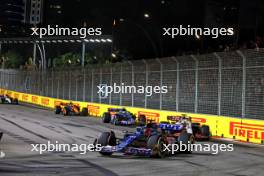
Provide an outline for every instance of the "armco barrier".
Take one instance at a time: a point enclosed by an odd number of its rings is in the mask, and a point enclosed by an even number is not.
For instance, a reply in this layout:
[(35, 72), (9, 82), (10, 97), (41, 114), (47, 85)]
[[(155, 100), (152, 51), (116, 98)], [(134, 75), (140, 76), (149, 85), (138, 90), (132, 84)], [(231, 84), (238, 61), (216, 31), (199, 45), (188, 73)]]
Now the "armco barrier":
[[(229, 138), (242, 141), (254, 143), (263, 144), (264, 142), (264, 120), (256, 120), (241, 118), (232, 118), (223, 116), (207, 115), (203, 114), (183, 113), (189, 115), (194, 122), (198, 122), (200, 123), (209, 125), (212, 136), (216, 136), (224, 138)], [(35, 95), (0, 89), (0, 95), (7, 94), (12, 97), (16, 97), (19, 101), (33, 104), (53, 109), (58, 102), (69, 102), (69, 100), (64, 100), (46, 97)], [(151, 119), (157, 122), (162, 121), (166, 121), (168, 116), (179, 115), (183, 114), (182, 112), (178, 112), (158, 110), (130, 107), (124, 107), (128, 110), (133, 113), (138, 115), (143, 114), (149, 119)], [(121, 106), (92, 103), (87, 102), (71, 101), (74, 103), (78, 104), (82, 107), (87, 107), (91, 115), (96, 117), (100, 117), (109, 107), (116, 108)]]

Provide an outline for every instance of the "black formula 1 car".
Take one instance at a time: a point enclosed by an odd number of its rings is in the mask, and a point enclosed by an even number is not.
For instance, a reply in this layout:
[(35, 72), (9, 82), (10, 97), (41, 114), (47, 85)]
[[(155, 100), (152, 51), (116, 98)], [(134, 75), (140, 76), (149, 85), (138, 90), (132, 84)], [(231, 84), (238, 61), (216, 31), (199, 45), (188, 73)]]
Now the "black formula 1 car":
[(102, 121), (105, 123), (110, 123), (116, 125), (135, 125), (136, 121), (136, 116), (131, 113), (124, 108), (108, 108), (108, 111), (103, 114), (103, 115)]
[[(98, 139), (95, 140), (95, 145), (99, 145), (103, 148), (98, 152), (103, 155), (111, 155), (114, 153), (122, 153), (126, 155), (137, 155), (151, 157), (161, 157), (161, 158), (176, 154), (170, 149), (174, 149), (174, 145), (180, 145), (184, 144), (186, 145), (193, 144), (195, 141), (192, 131), (190, 123), (186, 120), (177, 124), (159, 123), (161, 124), (153, 123), (149, 123), (143, 127), (138, 127), (134, 133), (125, 133), (124, 137), (120, 139), (117, 139), (115, 133), (112, 131), (108, 132), (104, 132), (100, 135)], [(190, 153), (192, 152), (190, 148), (187, 147), (181, 151), (177, 150), (176, 152)]]
[(63, 114), (65, 116), (88, 116), (88, 108), (84, 108), (80, 109), (82, 108), (77, 104), (74, 104), (70, 102), (71, 103), (60, 103), (60, 104), (55, 106), (55, 114)]
[(134, 114), (133, 114), (125, 109), (126, 108), (108, 108), (108, 111), (104, 113), (103, 114), (102, 121), (105, 123), (110, 123), (116, 125), (132, 126), (135, 125), (144, 126), (146, 121), (146, 118), (141, 115), (138, 119)]
[(193, 133), (194, 136), (197, 141), (208, 140), (210, 139), (210, 129), (208, 125), (203, 125), (199, 123), (196, 123), (192, 122), (191, 118), (186, 116), (185, 114), (182, 114), (182, 116), (167, 116), (167, 121), (168, 119), (167, 123), (172, 123), (170, 124), (177, 123), (178, 123), (179, 120), (182, 119), (188, 118), (191, 122), (192, 129)]
[(4, 104), (18, 104), (18, 99), (16, 98), (12, 98), (11, 96), (7, 95), (0, 95), (1, 103)]

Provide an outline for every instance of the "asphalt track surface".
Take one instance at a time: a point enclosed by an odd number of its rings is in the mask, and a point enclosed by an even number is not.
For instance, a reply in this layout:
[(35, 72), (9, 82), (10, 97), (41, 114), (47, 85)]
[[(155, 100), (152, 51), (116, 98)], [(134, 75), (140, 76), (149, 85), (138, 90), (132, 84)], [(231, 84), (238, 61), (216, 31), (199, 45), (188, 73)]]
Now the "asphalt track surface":
[(0, 176), (53, 176), (58, 175), (75, 176), (79, 175), (88, 176), (111, 176), (122, 175), (126, 176), (143, 175), (158, 176), (162, 175), (183, 176), (193, 176), (197, 175), (202, 176), (218, 176), (229, 175), (233, 176), (258, 175), (263, 175), (264, 151), (263, 147), (253, 146), (246, 146), (234, 145), (234, 152), (223, 152), (216, 155), (205, 152), (195, 152), (191, 154), (177, 154), (176, 156), (160, 159), (121, 155), (121, 154), (105, 157), (95, 152), (89, 152), (84, 155), (74, 152), (55, 152), (45, 153), (41, 155), (39, 153), (31, 151), (32, 147), (30, 144), (42, 143), (46, 144), (48, 140), (63, 143), (92, 144), (94, 140), (101, 132), (105, 131), (114, 130), (117, 134), (117, 136), (121, 136), (123, 130), (133, 131), (133, 129), (125, 127), (118, 127), (108, 124), (104, 124), (98, 119), (90, 117), (64, 117), (60, 115), (56, 115), (51, 111), (25, 105), (4, 105), (0, 104), (0, 130), (5, 133), (0, 144), (0, 150), (5, 153), (5, 157), (0, 159)]

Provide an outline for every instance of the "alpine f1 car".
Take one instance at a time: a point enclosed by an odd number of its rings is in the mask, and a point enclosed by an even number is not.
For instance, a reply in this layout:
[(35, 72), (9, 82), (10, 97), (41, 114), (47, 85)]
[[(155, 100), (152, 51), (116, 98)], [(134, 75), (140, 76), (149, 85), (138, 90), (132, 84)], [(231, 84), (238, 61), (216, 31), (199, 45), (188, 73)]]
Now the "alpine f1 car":
[[(205, 140), (209, 140), (210, 138), (210, 129), (208, 125), (203, 125), (199, 123), (197, 123), (191, 122), (192, 129), (193, 133), (194, 136), (197, 141)], [(178, 123), (179, 120), (183, 118), (187, 118), (191, 121), (192, 121), (191, 117), (188, 117), (184, 114), (181, 115), (183, 116), (167, 116), (168, 123)]]
[[(101, 151), (100, 149), (100, 154), (105, 155), (111, 155), (114, 153), (122, 153), (128, 155), (138, 155), (150, 157), (164, 157), (174, 154), (169, 150), (165, 150), (165, 145), (170, 146), (174, 146), (168, 144), (186, 144), (186, 145), (194, 143), (194, 137), (192, 132), (191, 123), (186, 120), (176, 124), (161, 123), (159, 124), (153, 123), (149, 123), (143, 127), (138, 127), (134, 133), (126, 133), (123, 138), (118, 140), (115, 135), (114, 131), (107, 132), (103, 132), (95, 142), (95, 145), (98, 144), (102, 146)], [(191, 149), (186, 147), (184, 150), (178, 152), (191, 153)]]
[(88, 108), (84, 108), (80, 109), (82, 108), (79, 106), (80, 105), (74, 104), (70, 102), (71, 103), (60, 103), (59, 105), (55, 106), (55, 114), (63, 114), (65, 116), (88, 116)]
[(115, 125), (135, 125), (136, 123), (136, 116), (131, 113), (124, 108), (109, 108), (108, 111), (103, 114), (102, 121), (105, 123), (111, 123)]
[(1, 103), (4, 104), (18, 104), (18, 99), (17, 98), (13, 98), (8, 95), (0, 95)]

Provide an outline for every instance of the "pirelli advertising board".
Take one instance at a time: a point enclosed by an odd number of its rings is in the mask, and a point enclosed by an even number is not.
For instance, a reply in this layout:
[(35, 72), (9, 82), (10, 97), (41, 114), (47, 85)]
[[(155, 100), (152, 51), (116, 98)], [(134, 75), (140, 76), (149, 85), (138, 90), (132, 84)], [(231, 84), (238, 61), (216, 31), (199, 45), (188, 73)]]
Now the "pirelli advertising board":
[[(241, 141), (262, 144), (264, 144), (264, 120), (258, 120), (242, 118), (234, 118), (222, 116), (209, 115), (188, 113), (168, 111), (147, 109), (142, 108), (128, 107), (124, 107), (137, 116), (144, 115), (148, 121), (156, 121), (154, 122), (168, 121), (168, 119), (173, 120), (173, 118), (183, 114), (185, 114), (189, 117), (191, 117), (193, 122), (197, 123), (206, 124), (210, 126), (210, 131), (212, 136), (220, 137), (224, 138), (228, 138)], [(64, 100), (46, 97), (35, 95), (23, 93), (0, 89), (0, 94), (2, 95), (7, 94), (12, 97), (17, 98), (19, 101), (33, 104), (53, 109), (58, 103), (63, 102), (70, 102), (70, 100)], [(90, 115), (97, 117), (101, 117), (103, 113), (107, 111), (108, 108), (120, 108), (120, 106), (116, 106), (96, 103), (83, 102), (71, 101), (74, 103), (78, 104), (82, 107), (87, 107)]]

